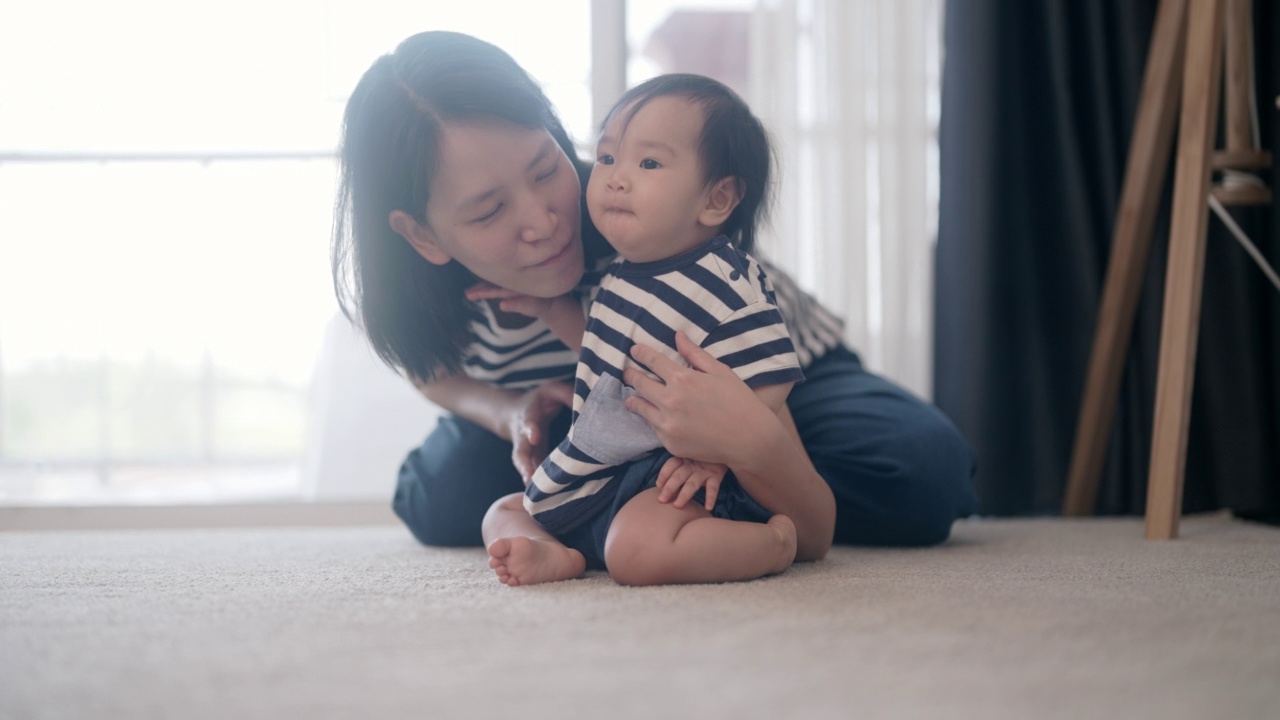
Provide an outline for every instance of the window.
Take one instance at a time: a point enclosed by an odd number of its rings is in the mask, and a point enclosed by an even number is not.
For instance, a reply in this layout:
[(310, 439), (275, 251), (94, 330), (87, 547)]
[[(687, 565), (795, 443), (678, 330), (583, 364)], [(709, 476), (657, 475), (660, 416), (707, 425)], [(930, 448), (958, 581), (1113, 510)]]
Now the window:
[(757, 3), (753, 0), (652, 0), (627, 4), (627, 30), (630, 53), (626, 82), (630, 86), (662, 73), (683, 72), (706, 75), (724, 83), (749, 100), (748, 86), (751, 68), (750, 43), (754, 9)]
[(590, 19), (588, 1), (465, 3), (267, 0), (116, 0), (21, 0), (6, 5), (0, 25), (0, 427), (0, 503), (178, 502), (296, 497), (308, 419), (309, 385), (326, 324), (336, 311), (327, 260), (335, 177), (334, 148), (345, 98), (371, 60), (417, 29), (454, 29), (483, 37), (508, 50), (542, 82), (576, 139), (590, 136)]

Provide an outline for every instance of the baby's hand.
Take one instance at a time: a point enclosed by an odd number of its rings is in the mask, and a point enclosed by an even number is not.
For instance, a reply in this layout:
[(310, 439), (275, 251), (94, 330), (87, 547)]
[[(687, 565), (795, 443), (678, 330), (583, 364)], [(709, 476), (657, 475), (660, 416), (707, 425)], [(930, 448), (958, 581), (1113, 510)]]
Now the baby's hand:
[(552, 306), (553, 299), (529, 296), (488, 283), (481, 282), (466, 289), (465, 294), (468, 300), (475, 301), (490, 299), (499, 300), (499, 308), (504, 312), (512, 313), (537, 318), (543, 317)]
[(677, 457), (669, 458), (661, 469), (656, 484), (660, 491), (658, 501), (664, 503), (671, 501), (674, 508), (683, 508), (699, 489), (705, 488), (705, 507), (709, 512), (713, 509), (718, 490), (727, 471), (727, 466), (715, 463), (708, 463)]

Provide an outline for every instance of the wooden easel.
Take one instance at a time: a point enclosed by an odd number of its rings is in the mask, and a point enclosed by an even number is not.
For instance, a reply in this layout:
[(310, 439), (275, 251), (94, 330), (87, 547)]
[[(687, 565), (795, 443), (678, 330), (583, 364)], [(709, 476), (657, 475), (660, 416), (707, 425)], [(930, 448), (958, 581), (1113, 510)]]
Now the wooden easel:
[[(1200, 312), (1211, 171), (1216, 170), (1245, 171), (1270, 167), (1270, 154), (1254, 146), (1252, 106), (1252, 0), (1161, 0), (1149, 49), (1100, 310), (1079, 419), (1063, 508), (1064, 516), (1092, 515), (1115, 410), (1119, 383), (1149, 251), (1154, 218), (1168, 166), (1174, 123), (1174, 110), (1181, 96), (1169, 253), (1164, 300), (1145, 528), (1148, 539), (1171, 539), (1177, 536), (1182, 500), (1191, 396)], [(1214, 186), (1212, 193), (1223, 205), (1268, 204), (1272, 195), (1264, 185)], [(1224, 35), (1226, 54), (1226, 151), (1211, 152), (1219, 111), (1223, 69)]]

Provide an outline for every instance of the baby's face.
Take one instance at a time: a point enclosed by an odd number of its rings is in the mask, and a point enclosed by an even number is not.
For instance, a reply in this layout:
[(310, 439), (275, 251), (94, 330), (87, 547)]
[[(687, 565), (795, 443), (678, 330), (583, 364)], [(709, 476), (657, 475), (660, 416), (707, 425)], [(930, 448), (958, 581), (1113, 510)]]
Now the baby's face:
[(621, 255), (632, 262), (649, 262), (675, 256), (715, 236), (717, 229), (699, 223), (711, 189), (705, 182), (697, 144), (704, 124), (701, 109), (680, 96), (659, 96), (649, 101), (632, 114), (631, 105), (615, 111), (605, 127), (598, 144), (596, 161), (588, 185), (586, 197), (590, 214), (598, 229)]

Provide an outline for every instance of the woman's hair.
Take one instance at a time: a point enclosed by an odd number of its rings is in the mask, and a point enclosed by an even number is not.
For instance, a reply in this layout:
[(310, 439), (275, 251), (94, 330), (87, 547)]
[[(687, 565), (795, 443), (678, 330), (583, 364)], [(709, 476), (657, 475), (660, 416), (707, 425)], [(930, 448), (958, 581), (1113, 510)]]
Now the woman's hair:
[(708, 77), (690, 74), (666, 74), (648, 80), (627, 91), (616, 103), (604, 125), (620, 110), (628, 107), (624, 127), (640, 108), (655, 98), (673, 96), (684, 98), (702, 110), (703, 126), (699, 140), (699, 153), (706, 185), (710, 185), (726, 177), (736, 177), (741, 200), (722, 226), (721, 232), (745, 252), (752, 252), (759, 228), (767, 216), (773, 189), (771, 185), (773, 158), (767, 131), (745, 102), (729, 87)]
[[(424, 224), (431, 185), (438, 166), (439, 138), (445, 123), (494, 118), (525, 128), (547, 130), (578, 169), (581, 178), (590, 169), (578, 160), (572, 143), (542, 89), (508, 54), (491, 44), (463, 34), (448, 32), (424, 32), (405, 39), (393, 52), (377, 59), (361, 78), (346, 104), (340, 143), (340, 177), (331, 250), (331, 269), (337, 299), (344, 314), (364, 330), (375, 351), (385, 362), (425, 381), (442, 369), (457, 373), (471, 339), (470, 322), (477, 316), (463, 289), (476, 282), (475, 276), (455, 260), (441, 267), (426, 261), (389, 224), (390, 213), (399, 209)], [(592, 236), (587, 255), (599, 250), (598, 239)], [(596, 232), (584, 224), (584, 241)]]

